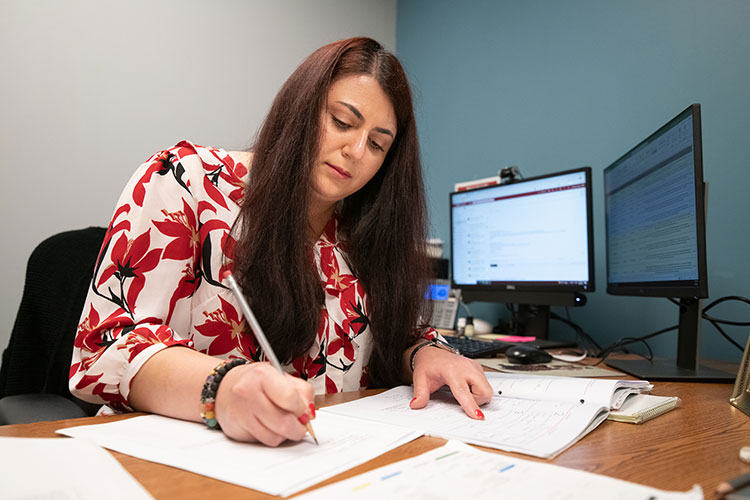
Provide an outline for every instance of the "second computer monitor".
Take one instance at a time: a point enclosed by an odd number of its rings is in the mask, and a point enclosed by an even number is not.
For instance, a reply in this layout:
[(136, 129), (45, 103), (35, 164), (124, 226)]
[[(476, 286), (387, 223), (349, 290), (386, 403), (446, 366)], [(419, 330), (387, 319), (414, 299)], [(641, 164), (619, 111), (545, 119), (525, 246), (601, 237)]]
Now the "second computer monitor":
[(584, 167), (504, 184), (450, 194), (451, 234), (451, 265), (453, 286), (461, 288), (465, 300), (541, 305), (578, 305), (583, 302), (581, 292), (593, 291), (595, 287), (591, 187), (591, 168)]

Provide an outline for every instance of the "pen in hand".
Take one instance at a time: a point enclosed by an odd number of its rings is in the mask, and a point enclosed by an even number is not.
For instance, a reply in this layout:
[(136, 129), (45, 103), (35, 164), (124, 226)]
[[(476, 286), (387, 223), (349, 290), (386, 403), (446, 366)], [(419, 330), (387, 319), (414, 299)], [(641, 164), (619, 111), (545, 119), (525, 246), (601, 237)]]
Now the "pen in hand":
[[(267, 358), (276, 369), (283, 375), (286, 375), (281, 365), (255, 316), (245, 298), (237, 283), (234, 279), (230, 271), (226, 270), (221, 277), (226, 280), (240, 304), (243, 313), (249, 322), (251, 327)], [(310, 421), (304, 424), (308, 432), (313, 439), (316, 445), (319, 445)]]

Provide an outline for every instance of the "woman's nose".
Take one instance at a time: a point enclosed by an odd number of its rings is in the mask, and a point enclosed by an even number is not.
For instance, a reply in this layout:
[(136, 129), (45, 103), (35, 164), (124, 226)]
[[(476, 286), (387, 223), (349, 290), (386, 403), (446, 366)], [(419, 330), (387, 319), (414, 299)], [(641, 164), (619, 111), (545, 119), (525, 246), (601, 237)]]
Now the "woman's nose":
[(341, 152), (347, 157), (356, 160), (362, 159), (365, 151), (367, 140), (367, 135), (364, 130), (360, 133), (353, 134), (346, 142)]

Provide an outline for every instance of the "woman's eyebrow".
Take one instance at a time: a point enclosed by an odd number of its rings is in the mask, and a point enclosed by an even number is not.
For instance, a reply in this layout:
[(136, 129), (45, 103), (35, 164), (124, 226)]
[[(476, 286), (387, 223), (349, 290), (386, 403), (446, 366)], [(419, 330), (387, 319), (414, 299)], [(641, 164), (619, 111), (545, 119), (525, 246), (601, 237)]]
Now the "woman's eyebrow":
[[(360, 120), (364, 120), (364, 118), (360, 111), (354, 106), (348, 103), (341, 101), (336, 102), (346, 107)], [(393, 138), (394, 136), (393, 132), (388, 129), (377, 127), (375, 128), (376, 131), (390, 136)]]

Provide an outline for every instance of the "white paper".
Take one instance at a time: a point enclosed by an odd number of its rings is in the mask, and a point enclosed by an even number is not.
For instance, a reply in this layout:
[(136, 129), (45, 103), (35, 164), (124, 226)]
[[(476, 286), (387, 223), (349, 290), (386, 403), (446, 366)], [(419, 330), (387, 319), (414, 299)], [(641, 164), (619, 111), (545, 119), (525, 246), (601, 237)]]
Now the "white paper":
[(318, 412), (317, 417), (312, 422), (320, 446), (316, 445), (309, 436), (299, 442), (288, 442), (274, 448), (259, 444), (238, 442), (227, 438), (224, 434), (199, 423), (183, 421), (155, 415), (142, 416), (115, 422), (62, 429), (56, 432), (70, 436), (87, 439), (107, 448), (143, 459), (169, 465), (274, 495), (288, 496), (377, 456), (414, 439), (422, 434), (405, 428)]
[(500, 392), (505, 397), (542, 400), (573, 401), (582, 401), (613, 409), (620, 408), (628, 395), (650, 391), (654, 386), (647, 381), (635, 380), (616, 380), (585, 378), (541, 376), (529, 375), (512, 375), (501, 373), (487, 373), (486, 376), (496, 393)]
[(379, 500), (391, 498), (427, 498), (431, 500), (453, 500), (464, 498), (475, 500), (493, 500), (499, 498), (564, 500), (562, 499), (598, 500), (602, 498), (613, 500), (699, 500), (704, 497), (699, 485), (687, 492), (670, 492), (587, 472), (554, 465), (537, 463), (478, 450), (457, 441), (450, 441), (445, 445), (413, 458), (394, 463), (313, 491), (297, 498), (305, 500), (344, 498), (348, 500)]
[(99, 500), (104, 497), (110, 500), (136, 500), (153, 498), (121, 465), (109, 452), (91, 443), (77, 439), (0, 437), (0, 497), (7, 500)]
[(320, 411), (408, 427), (436, 437), (460, 440), (464, 442), (497, 449), (522, 453), (543, 458), (553, 458), (583, 437), (605, 420), (611, 407), (619, 407), (629, 393), (652, 389), (652, 385), (644, 381), (628, 381), (556, 377), (522, 376), (494, 373), (486, 375), (497, 395), (481, 409), (486, 419), (476, 420), (469, 418), (447, 389), (436, 391), (425, 408), (417, 410), (410, 409), (409, 403), (413, 397), (413, 389), (408, 386), (401, 386), (377, 395), (325, 408)]
[(335, 413), (361, 419), (372, 419), (389, 424), (406, 426), (432, 436), (448, 439), (456, 439), (469, 443), (507, 451), (513, 451), (549, 459), (563, 451), (606, 419), (608, 410), (591, 404), (582, 404), (578, 402), (540, 401), (494, 397), (490, 403), (481, 407), (486, 419), (476, 420), (469, 418), (447, 390), (440, 390), (433, 393), (427, 406), (418, 410), (410, 409), (409, 403), (413, 397), (412, 387), (400, 386), (380, 394), (321, 409), (319, 413)]

